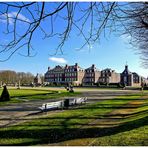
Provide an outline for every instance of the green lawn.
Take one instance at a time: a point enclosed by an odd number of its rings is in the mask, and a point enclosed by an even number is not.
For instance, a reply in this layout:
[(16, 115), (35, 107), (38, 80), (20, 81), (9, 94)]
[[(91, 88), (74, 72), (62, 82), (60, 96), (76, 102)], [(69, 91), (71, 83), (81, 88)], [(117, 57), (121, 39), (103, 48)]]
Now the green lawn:
[[(73, 93), (70, 93), (66, 91), (60, 91), (60, 94), (59, 91), (53, 91), (45, 89), (46, 90), (42, 89), (41, 90), (39, 89), (8, 89), (11, 99), (10, 101), (4, 102), (0, 102), (0, 105), (4, 105), (12, 103), (17, 103), (31, 100), (35, 100), (39, 99), (37, 100), (50, 99), (55, 98), (55, 99), (60, 97), (75, 96), (81, 93), (77, 92)], [(2, 91), (2, 90), (1, 88), (0, 91), (0, 95)]]
[[(10, 88), (11, 89), (8, 88), (9, 93), (11, 97), (27, 96), (32, 95), (41, 94), (45, 94), (53, 92), (49, 90), (45, 90), (33, 89), (16, 89), (12, 88), (14, 89)], [(0, 89), (0, 94), (1, 94), (3, 89)]]
[(60, 112), (56, 112), (53, 114), (49, 112), (37, 117), (33, 117), (31, 121), (27, 121), (23, 123), (9, 127), (0, 129), (0, 145), (86, 145), (84, 146), (91, 145), (99, 146), (102, 145), (114, 145), (118, 146), (127, 145), (127, 146), (134, 145), (132, 146), (138, 145), (142, 146), (147, 145), (148, 138), (147, 136), (148, 132), (148, 128), (147, 124), (148, 118), (147, 114), (148, 110), (147, 103), (148, 103), (147, 98), (142, 98), (139, 101), (139, 96), (131, 96), (121, 97), (121, 101), (118, 96), (118, 98), (110, 100), (103, 101), (92, 104), (88, 104), (84, 106), (80, 106), (76, 109), (77, 108), (73, 108)]

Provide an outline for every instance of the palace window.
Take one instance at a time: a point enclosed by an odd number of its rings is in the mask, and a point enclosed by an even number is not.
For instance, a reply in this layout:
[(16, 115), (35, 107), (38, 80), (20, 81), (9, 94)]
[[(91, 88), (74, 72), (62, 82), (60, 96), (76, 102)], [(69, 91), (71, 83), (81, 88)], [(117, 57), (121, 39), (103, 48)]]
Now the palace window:
[(127, 82), (127, 77), (124, 77), (124, 82)]

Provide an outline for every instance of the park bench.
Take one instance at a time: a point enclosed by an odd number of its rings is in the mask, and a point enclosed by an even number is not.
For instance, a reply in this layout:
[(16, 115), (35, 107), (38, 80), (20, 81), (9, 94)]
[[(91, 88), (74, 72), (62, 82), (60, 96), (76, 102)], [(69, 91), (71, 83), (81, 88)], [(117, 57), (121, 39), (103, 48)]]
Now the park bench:
[(66, 105), (71, 106), (76, 105), (84, 103), (86, 103), (87, 97), (83, 97), (85, 98), (71, 98), (67, 99), (69, 98), (65, 99), (66, 102), (68, 99), (68, 104)]
[(42, 106), (38, 108), (41, 109), (42, 111), (46, 110), (49, 110), (61, 108), (63, 107), (63, 101), (56, 101), (58, 102), (53, 102), (41, 104), (43, 105)]
[(69, 104), (70, 106), (75, 105), (75, 98), (70, 98), (69, 100)]
[(84, 98), (68, 98), (64, 100), (53, 102), (41, 104), (43, 105), (42, 106), (38, 108), (43, 111), (49, 110), (60, 109), (61, 109), (65, 107), (76, 105), (84, 103), (86, 103), (87, 98), (86, 97)]
[(75, 104), (79, 104), (86, 103), (87, 99), (87, 97), (83, 97), (85, 98), (79, 98), (75, 99)]

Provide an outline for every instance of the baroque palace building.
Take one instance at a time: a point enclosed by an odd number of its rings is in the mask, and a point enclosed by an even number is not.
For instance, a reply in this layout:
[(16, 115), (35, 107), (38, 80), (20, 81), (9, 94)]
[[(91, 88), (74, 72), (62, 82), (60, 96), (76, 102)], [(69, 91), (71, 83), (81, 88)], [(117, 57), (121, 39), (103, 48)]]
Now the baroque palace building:
[(125, 65), (125, 69), (124, 70), (121, 74), (121, 82), (127, 86), (141, 86), (142, 82), (144, 84), (148, 84), (148, 79), (145, 78), (139, 75), (135, 72), (133, 72), (129, 71), (128, 66), (129, 65)]
[(101, 72), (96, 68), (94, 64), (92, 64), (92, 66), (86, 69), (85, 69), (82, 83), (84, 85), (93, 85), (99, 82), (98, 81), (98, 80), (101, 74)]
[(59, 66), (56, 66), (52, 69), (51, 70), (49, 66), (48, 69), (48, 70), (45, 74), (45, 82), (50, 83), (57, 83), (62, 84), (71, 83), (75, 85), (81, 85), (82, 83), (83, 77), (84, 79), (85, 70), (82, 68), (76, 63), (75, 65), (71, 65), (71, 66), (66, 65), (65, 67), (61, 66), (57, 65)]
[(88, 68), (84, 69), (79, 66), (78, 63), (75, 63), (75, 65), (68, 65), (62, 66), (58, 65), (51, 69), (52, 68), (48, 67), (48, 71), (46, 72), (44, 77), (45, 79), (45, 83), (54, 84), (72, 84), (76, 86), (82, 85), (85, 86), (90, 86), (94, 85), (98, 83), (108, 84), (115, 83), (119, 83), (123, 84), (127, 86), (141, 86), (141, 83), (148, 83), (148, 80), (142, 77), (136, 73), (134, 72), (130, 72), (128, 69), (128, 65), (125, 65), (125, 68), (123, 72), (122, 73), (118, 73), (113, 70), (109, 68), (105, 69), (101, 71), (97, 69), (95, 65), (93, 64)]
[(99, 82), (102, 83), (110, 84), (111, 83), (120, 83), (120, 73), (117, 73), (113, 70), (109, 68), (103, 70), (102, 69), (101, 74), (99, 78)]

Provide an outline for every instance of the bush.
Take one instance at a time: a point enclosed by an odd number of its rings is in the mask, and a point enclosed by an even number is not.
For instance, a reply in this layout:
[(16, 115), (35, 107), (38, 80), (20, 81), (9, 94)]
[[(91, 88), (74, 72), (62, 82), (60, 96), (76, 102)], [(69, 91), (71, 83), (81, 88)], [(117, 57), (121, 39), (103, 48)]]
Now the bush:
[(123, 88), (123, 84), (119, 83), (118, 83), (117, 87), (119, 88)]
[(100, 87), (101, 84), (99, 83), (94, 84), (98, 87)]
[(10, 96), (6, 86), (5, 85), (1, 95), (0, 101), (9, 101), (10, 100)]
[(146, 86), (142, 89), (147, 90), (148, 90), (148, 86)]

